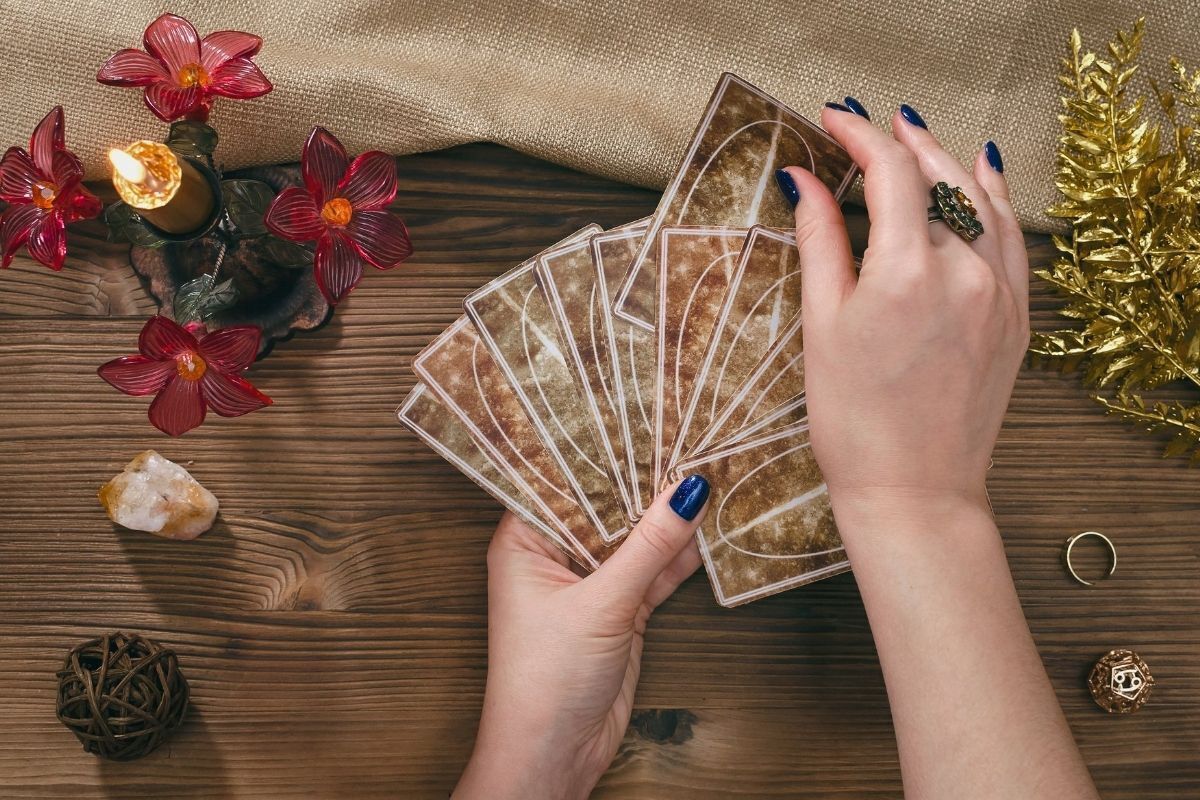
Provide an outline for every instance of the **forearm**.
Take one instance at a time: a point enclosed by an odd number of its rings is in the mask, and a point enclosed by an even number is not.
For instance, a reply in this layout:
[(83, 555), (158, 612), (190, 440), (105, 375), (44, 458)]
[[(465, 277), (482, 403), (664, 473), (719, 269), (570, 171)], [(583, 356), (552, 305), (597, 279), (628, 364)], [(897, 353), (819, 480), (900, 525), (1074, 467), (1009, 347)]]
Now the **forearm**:
[(1096, 794), (1034, 646), (1011, 579), (1001, 541), (988, 511), (980, 504), (963, 499), (851, 498), (836, 500), (835, 511), (869, 617), (889, 693), (907, 798), (1095, 798)]

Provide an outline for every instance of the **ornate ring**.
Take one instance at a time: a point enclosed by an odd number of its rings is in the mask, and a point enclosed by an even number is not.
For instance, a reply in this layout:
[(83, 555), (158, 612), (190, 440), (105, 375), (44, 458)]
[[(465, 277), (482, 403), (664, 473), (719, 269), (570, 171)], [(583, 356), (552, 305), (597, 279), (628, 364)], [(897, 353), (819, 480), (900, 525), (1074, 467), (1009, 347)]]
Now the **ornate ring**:
[(1091, 694), (1097, 705), (1109, 713), (1131, 713), (1139, 709), (1147, 700), (1154, 684), (1154, 679), (1146, 663), (1136, 652), (1124, 648), (1110, 651), (1098, 660), (1089, 674), (1088, 685)]
[(931, 191), (934, 204), (928, 208), (927, 215), (928, 222), (943, 221), (953, 231), (967, 242), (975, 241), (984, 231), (984, 227), (977, 217), (977, 210), (972, 202), (959, 187), (950, 187), (945, 181), (937, 183)]
[(1094, 536), (1103, 541), (1109, 550), (1110, 558), (1110, 565), (1105, 577), (1114, 574), (1117, 563), (1117, 555), (1115, 546), (1109, 538), (1097, 531), (1084, 531), (1067, 539), (1064, 554), (1065, 564), (1071, 576), (1078, 582), (1087, 586), (1094, 586), (1093, 582), (1084, 579), (1077, 574), (1071, 562), (1071, 552), (1077, 541), (1088, 536)]

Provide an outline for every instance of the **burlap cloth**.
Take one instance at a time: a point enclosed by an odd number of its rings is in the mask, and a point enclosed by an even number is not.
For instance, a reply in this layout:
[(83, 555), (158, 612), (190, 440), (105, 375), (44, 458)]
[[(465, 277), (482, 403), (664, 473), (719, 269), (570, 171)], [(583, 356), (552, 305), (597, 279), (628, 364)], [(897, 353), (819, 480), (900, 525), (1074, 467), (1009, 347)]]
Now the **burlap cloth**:
[(1170, 53), (1200, 67), (1200, 2), (1144, 2), (1140, 9), (1115, 0), (841, 0), (693, 0), (689, 2), (406, 2), (382, 0), (282, 0), (257, 2), (0, 0), (0, 145), (23, 144), (35, 123), (56, 102), (66, 107), (68, 142), (84, 159), (93, 178), (105, 173), (101, 155), (108, 147), (138, 138), (160, 138), (166, 128), (142, 107), (140, 91), (101, 86), (93, 80), (98, 67), (119, 47), (139, 46), (144, 25), (166, 9), (190, 18), (202, 34), (227, 27), (258, 33), (267, 41), (257, 60), (276, 88), (258, 101), (219, 101), (211, 121), (221, 132), (220, 160), (228, 167), (295, 161), (307, 132), (316, 122), (330, 128), (353, 151), (375, 148), (402, 154), (486, 139), (583, 170), (654, 188), (666, 185), (720, 71), (734, 71), (811, 117), (825, 101), (852, 93), (884, 124), (901, 101), (915, 106), (946, 145), (965, 161), (990, 137), (1001, 146), (1023, 224), (1034, 230), (1053, 224), (1041, 212), (1053, 199), (1052, 173), (1058, 95), (1055, 78), (1071, 27), (1078, 26), (1092, 46), (1102, 47), (1117, 26), (1129, 26), (1138, 12), (1148, 16), (1146, 70), (1163, 78)]

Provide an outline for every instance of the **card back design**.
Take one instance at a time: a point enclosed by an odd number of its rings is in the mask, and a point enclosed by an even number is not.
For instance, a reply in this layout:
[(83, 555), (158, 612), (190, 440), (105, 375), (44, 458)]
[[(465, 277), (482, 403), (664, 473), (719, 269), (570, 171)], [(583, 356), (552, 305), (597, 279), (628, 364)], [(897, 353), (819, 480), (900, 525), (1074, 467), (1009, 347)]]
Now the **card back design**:
[(660, 230), (659, 283), (657, 378), (655, 396), (655, 485), (661, 490), (667, 466), (667, 455), (689, 402), (707, 345), (735, 270), (746, 234), (744, 229), (694, 227), (665, 227)]
[[(583, 509), (606, 542), (615, 542), (629, 531), (616, 483), (619, 478), (611, 473), (600, 442), (601, 435), (587, 411), (548, 302), (536, 278), (536, 258), (523, 263), (467, 296), (463, 306), (497, 365), (502, 371)], [(601, 230), (594, 224), (576, 233), (574, 237), (587, 237)]]
[(719, 414), (709, 429), (700, 435), (696, 445), (683, 456), (689, 458), (696, 453), (720, 448), (737, 440), (803, 420), (805, 415), (803, 341), (801, 317), (798, 313), (779, 335), (777, 340)]
[[(612, 377), (619, 422), (626, 449), (626, 468), (633, 505), (633, 519), (639, 519), (654, 498), (654, 397), (657, 369), (657, 339), (653, 328), (634, 323), (606, 312), (604, 318), (609, 352), (612, 358)], [(598, 278), (597, 286), (604, 308), (609, 310), (612, 294), (624, 276), (626, 267), (641, 245), (648, 227), (648, 220), (634, 227), (597, 234), (590, 239)]]
[(659, 252), (659, 232), (664, 226), (697, 225), (747, 228), (757, 225), (786, 229), (794, 224), (793, 212), (774, 184), (774, 172), (784, 166), (800, 166), (813, 172), (840, 199), (850, 187), (857, 173), (854, 163), (837, 142), (817, 126), (735, 75), (722, 74), (678, 170), (659, 203), (643, 246), (628, 269), (614, 303), (615, 313), (633, 322), (653, 327), (655, 308), (655, 259)]
[(805, 426), (793, 426), (751, 446), (739, 446), (681, 463), (675, 471), (676, 477), (695, 472), (703, 473), (712, 485), (708, 511), (696, 538), (718, 603), (727, 607), (739, 605), (849, 570), (849, 563), (835, 526), (824, 481), (813, 457)]
[[(730, 280), (700, 366), (696, 371), (695, 389), (681, 415), (677, 434), (670, 447), (667, 464), (673, 463), (686, 453), (694, 452), (704, 433), (714, 424), (723, 408), (750, 377), (755, 368), (801, 310), (801, 268), (793, 234), (756, 226), (751, 229)], [(797, 394), (804, 385), (795, 386)]]
[(414, 370), (446, 408), (461, 419), (485, 451), (499, 464), (508, 464), (513, 469), (510, 478), (530, 496), (563, 537), (579, 551), (587, 566), (594, 569), (611, 551), (574, 497), (570, 484), (529, 418), (503, 372), (493, 359), (469, 320), (464, 315), (425, 348), (413, 361)]
[(599, 443), (611, 474), (618, 477), (616, 485), (626, 516), (632, 519), (636, 514), (631, 496), (627, 448), (620, 421), (606, 321), (610, 309), (604, 302), (604, 291), (598, 276), (590, 238), (554, 248), (540, 255), (535, 272), (548, 302), (587, 409), (592, 414), (594, 427), (601, 434)]
[(424, 443), (540, 534), (578, 563), (588, 567), (586, 560), (575, 547), (568, 543), (540, 512), (533, 508), (524, 492), (508, 478), (510, 470), (500, 468), (476, 440), (467, 426), (441, 403), (425, 384), (418, 383), (405, 399), (397, 412), (398, 420), (420, 438)]

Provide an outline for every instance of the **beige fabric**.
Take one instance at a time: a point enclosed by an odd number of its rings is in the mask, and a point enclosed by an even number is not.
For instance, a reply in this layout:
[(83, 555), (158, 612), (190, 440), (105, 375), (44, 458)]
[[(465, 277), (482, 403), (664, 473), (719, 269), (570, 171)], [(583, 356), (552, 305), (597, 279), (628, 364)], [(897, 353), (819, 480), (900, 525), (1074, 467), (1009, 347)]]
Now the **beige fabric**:
[[(271, 95), (252, 101), (219, 101), (211, 120), (223, 137), (218, 157), (229, 167), (296, 160), (309, 127), (318, 122), (335, 132), (352, 151), (374, 148), (400, 153), (437, 149), (472, 140), (490, 140), (573, 167), (651, 187), (666, 185), (720, 71), (734, 71), (812, 117), (825, 101), (851, 92), (884, 123), (900, 102), (913, 104), (952, 151), (966, 161), (990, 137), (1001, 146), (1023, 224), (1041, 230), (1050, 223), (1040, 212), (1051, 201), (1058, 59), (1075, 24), (1095, 46), (1105, 43), (1116, 25), (1128, 26), (1135, 12), (1119, 0), (844, 0), (699, 0), (652, 3), (557, 0), (524, 3), (373, 0), (284, 0), (234, 3), (179, 0), (168, 7), (194, 21), (201, 34), (228, 27), (259, 33), (267, 40), (258, 61), (277, 87)], [(153, 0), (0, 0), (0, 144), (22, 144), (39, 118), (56, 102), (66, 106), (68, 143), (84, 157), (92, 177), (102, 174), (101, 153), (111, 145), (164, 134), (166, 128), (141, 105), (140, 91), (96, 84), (95, 71), (118, 48), (139, 45), (143, 27), (165, 8)], [(1149, 20), (1147, 67), (1163, 76), (1166, 56), (1175, 53), (1200, 67), (1200, 4), (1143, 0)]]

